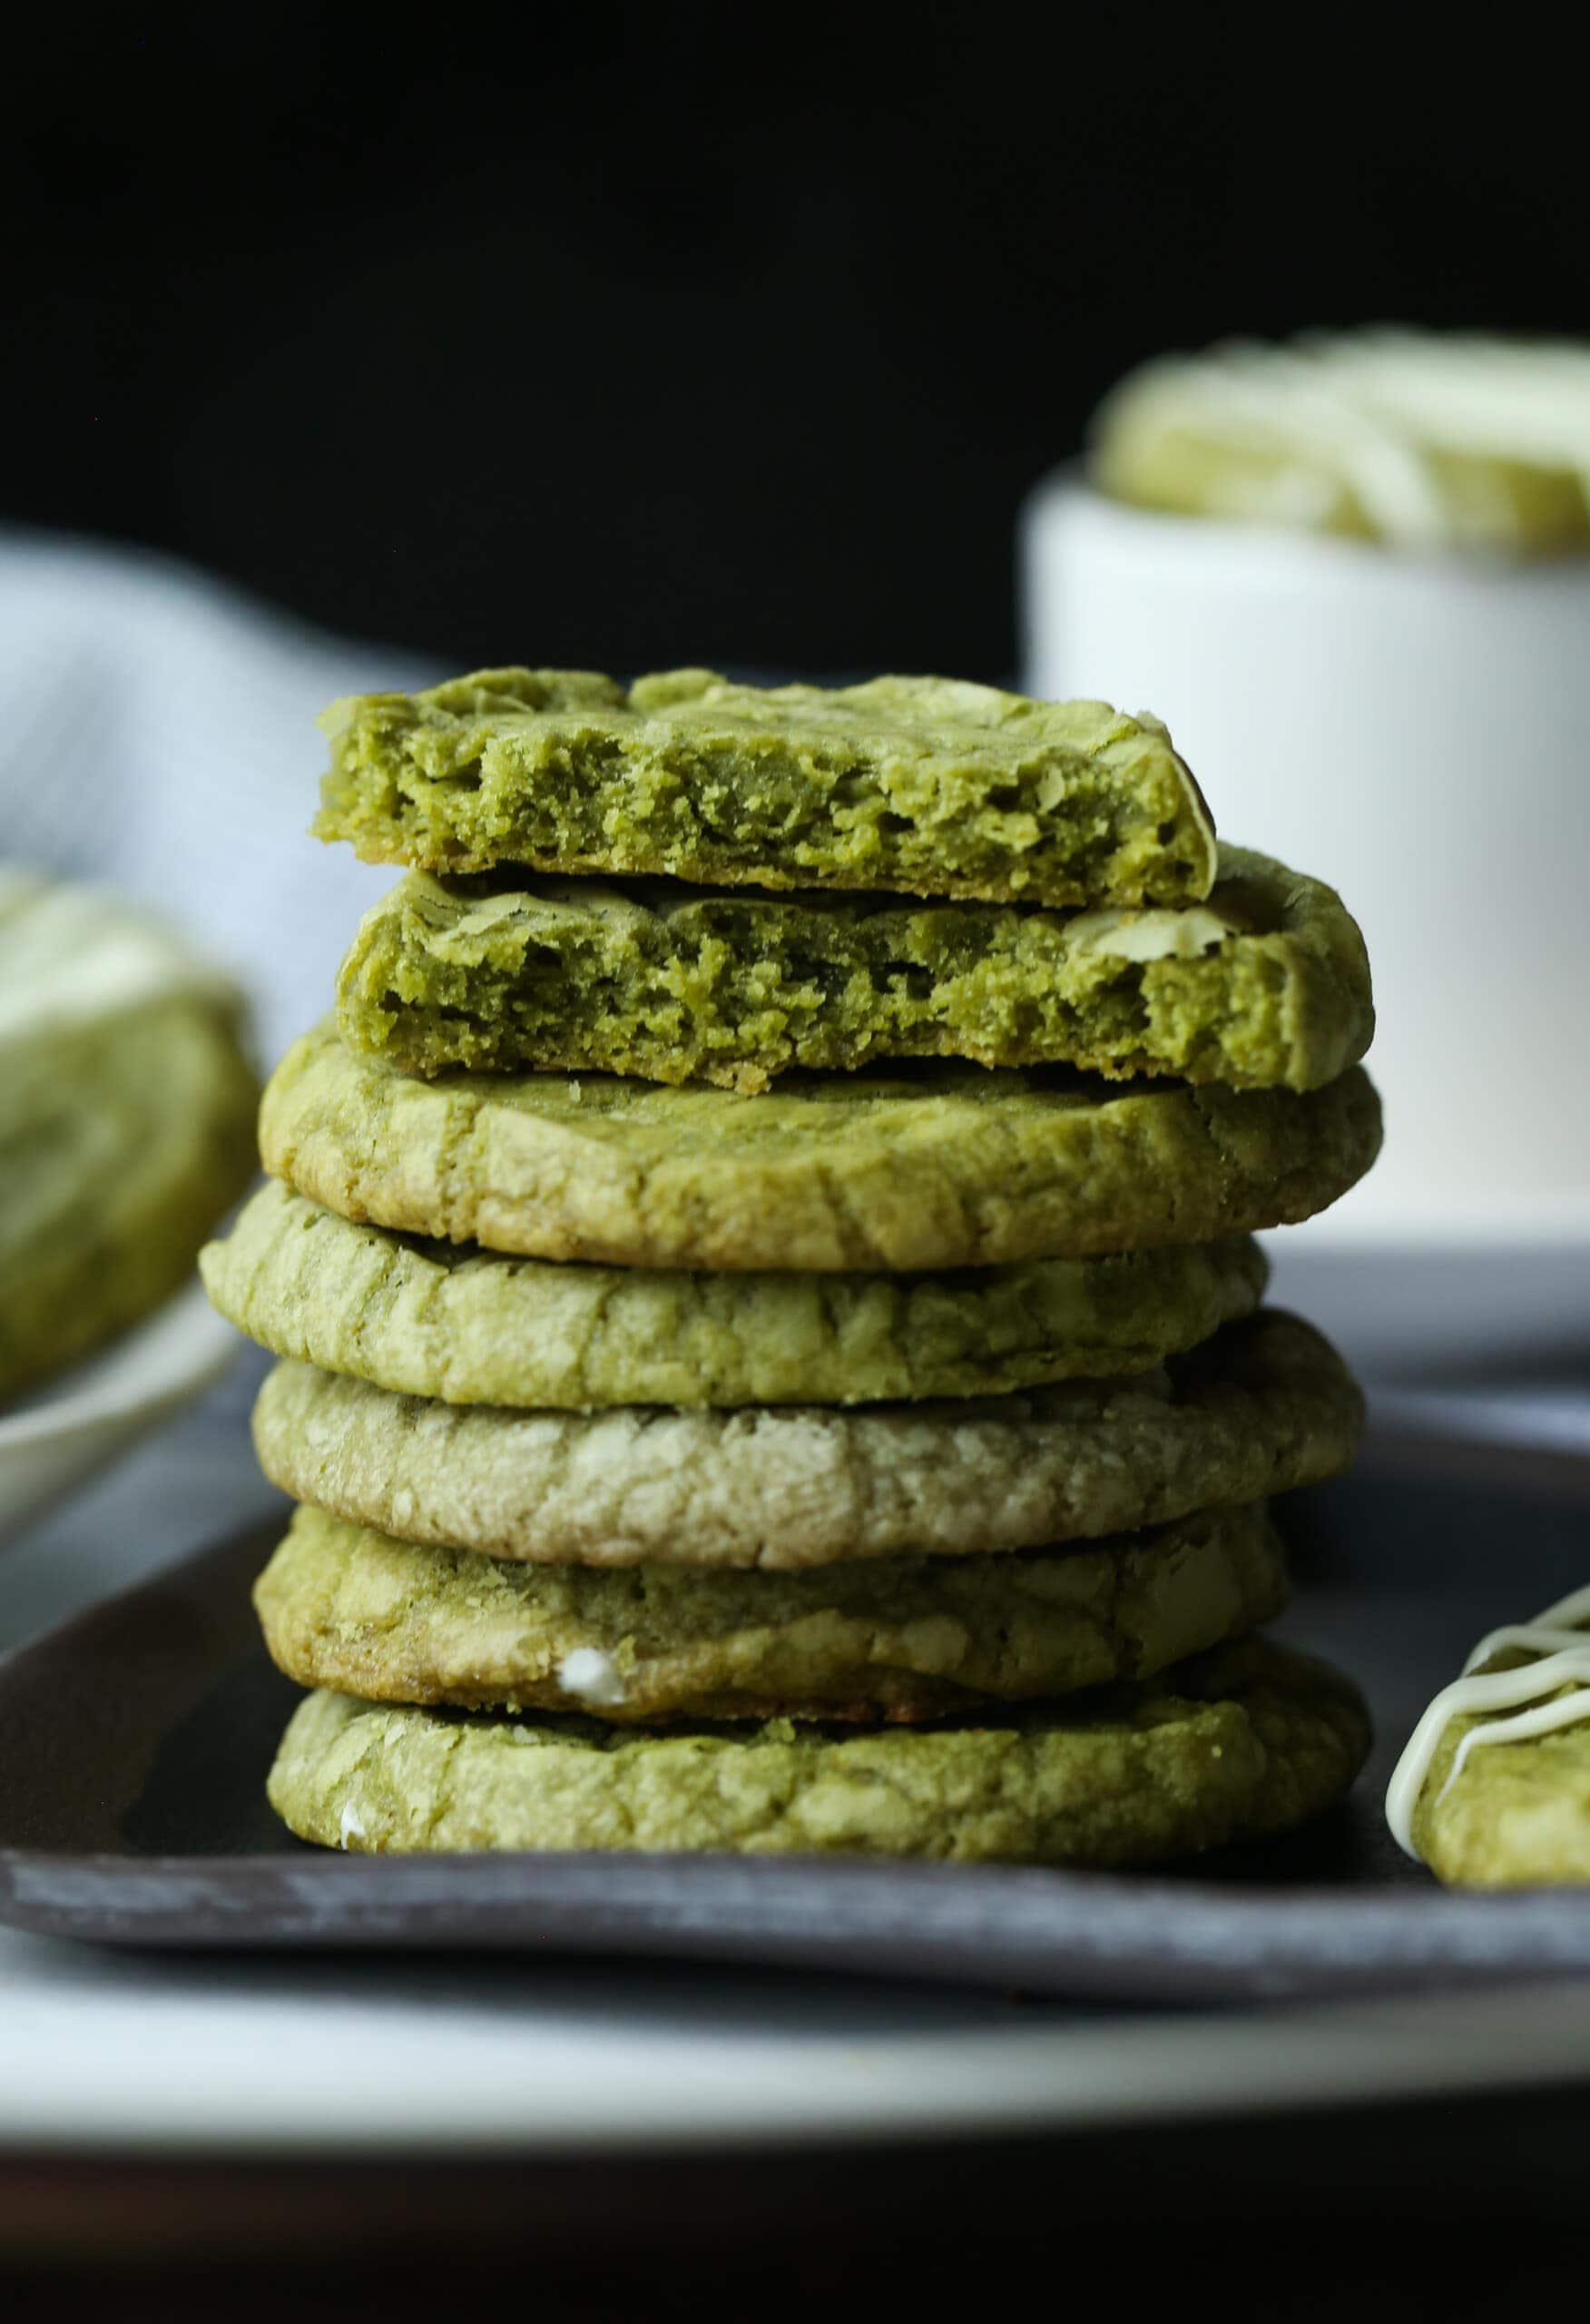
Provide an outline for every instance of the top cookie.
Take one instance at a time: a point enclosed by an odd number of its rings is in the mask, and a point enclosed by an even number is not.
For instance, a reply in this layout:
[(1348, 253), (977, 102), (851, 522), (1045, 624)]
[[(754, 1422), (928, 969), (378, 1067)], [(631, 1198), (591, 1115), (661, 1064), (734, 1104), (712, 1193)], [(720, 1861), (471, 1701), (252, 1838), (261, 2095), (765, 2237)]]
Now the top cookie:
[(704, 883), (873, 890), (1054, 905), (1183, 906), (1206, 897), (1217, 872), (1213, 829), (1196, 783), (1160, 724), (1095, 702), (1048, 704), (959, 681), (888, 676), (833, 691), (803, 684), (764, 691), (691, 669), (644, 676), (627, 690), (601, 674), (510, 668), (473, 674), (418, 694), (349, 697), (323, 715), (333, 755), (314, 830), (324, 840), (348, 839), (362, 857), (441, 872), (477, 872), (507, 862), (557, 873), (666, 874)]

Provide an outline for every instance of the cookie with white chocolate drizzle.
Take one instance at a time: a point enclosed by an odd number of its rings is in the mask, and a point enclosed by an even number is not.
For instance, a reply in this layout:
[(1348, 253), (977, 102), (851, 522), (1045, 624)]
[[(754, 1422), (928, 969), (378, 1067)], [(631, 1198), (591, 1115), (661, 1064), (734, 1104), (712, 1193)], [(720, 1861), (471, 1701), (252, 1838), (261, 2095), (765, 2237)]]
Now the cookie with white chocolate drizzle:
[(1436, 1696), (1414, 1731), (1387, 1788), (1386, 1815), (1393, 1836), (1407, 1853), (1422, 1857), (1439, 1878), (1453, 1885), (1498, 1886), (1590, 1881), (1590, 1586), (1547, 1607), (1529, 1622), (1501, 1627), (1481, 1639), (1458, 1678)]

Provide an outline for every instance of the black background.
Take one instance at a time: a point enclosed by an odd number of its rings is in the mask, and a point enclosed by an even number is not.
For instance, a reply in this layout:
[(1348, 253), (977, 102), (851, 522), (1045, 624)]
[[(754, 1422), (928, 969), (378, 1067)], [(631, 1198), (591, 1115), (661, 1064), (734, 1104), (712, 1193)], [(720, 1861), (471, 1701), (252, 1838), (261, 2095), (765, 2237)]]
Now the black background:
[(1123, 367), (1149, 352), (1230, 332), (1379, 319), (1576, 332), (1590, 326), (1590, 222), (1578, 75), (1543, 17), (1478, 16), (1177, 11), (630, 9), (408, 10), (281, 5), (60, 12), (10, 44), (4, 160), (8, 252), (0, 517), (117, 535), (198, 558), (315, 619), (468, 664), (510, 659), (629, 668), (682, 659), (816, 670), (937, 666), (993, 678), (1015, 666), (1012, 526), (1024, 489), (1076, 446), (1090, 405)]

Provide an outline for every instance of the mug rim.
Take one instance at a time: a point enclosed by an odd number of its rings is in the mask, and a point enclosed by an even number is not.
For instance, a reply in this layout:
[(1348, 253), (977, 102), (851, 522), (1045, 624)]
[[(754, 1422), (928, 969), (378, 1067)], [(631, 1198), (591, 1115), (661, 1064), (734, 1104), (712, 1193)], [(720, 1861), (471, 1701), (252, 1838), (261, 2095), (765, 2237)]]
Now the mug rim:
[(1114, 546), (1149, 548), (1158, 555), (1242, 565), (1250, 571), (1260, 559), (1278, 569), (1375, 578), (1381, 583), (1465, 580), (1476, 584), (1504, 581), (1513, 588), (1560, 589), (1565, 583), (1590, 600), (1590, 549), (1545, 556), (1483, 548), (1415, 549), (1296, 527), (1143, 508), (1104, 493), (1087, 476), (1085, 457), (1079, 454), (1049, 470), (1030, 487), (1020, 507), (1020, 532), (1027, 541), (1056, 520), (1112, 540)]

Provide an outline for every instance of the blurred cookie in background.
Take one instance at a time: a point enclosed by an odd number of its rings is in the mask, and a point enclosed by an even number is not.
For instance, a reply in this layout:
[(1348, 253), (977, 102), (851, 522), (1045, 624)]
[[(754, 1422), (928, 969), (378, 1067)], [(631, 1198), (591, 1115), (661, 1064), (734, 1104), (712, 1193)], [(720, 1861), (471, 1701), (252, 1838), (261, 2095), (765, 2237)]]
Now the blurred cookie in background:
[(250, 1179), (257, 1081), (246, 1050), (243, 1001), (236, 988), (159, 923), (96, 890), (54, 882), (16, 866), (0, 864), (0, 1408), (30, 1385), (99, 1348), (155, 1309), (189, 1277), (199, 1246)]
[(1152, 361), (1128, 375), (1104, 401), (1094, 419), (1088, 470), (1097, 488), (1118, 500), (1166, 512), (1339, 534), (1417, 549), (1475, 549), (1536, 556), (1590, 552), (1590, 348), (1380, 329), (1339, 335), (1310, 334), (1279, 346), (1241, 341)]

